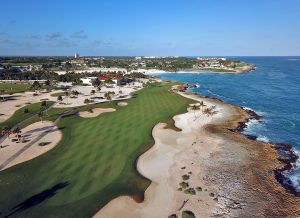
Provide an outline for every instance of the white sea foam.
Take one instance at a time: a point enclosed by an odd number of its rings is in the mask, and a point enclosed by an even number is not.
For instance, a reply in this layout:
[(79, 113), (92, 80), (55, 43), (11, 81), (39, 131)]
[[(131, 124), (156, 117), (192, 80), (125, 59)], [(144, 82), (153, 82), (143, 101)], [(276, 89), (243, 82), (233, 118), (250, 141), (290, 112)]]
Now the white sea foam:
[(289, 178), (291, 182), (293, 187), (297, 190), (300, 190), (300, 180), (299, 175), (295, 174), (288, 177)]
[(269, 141), (268, 137), (260, 135), (257, 137), (257, 141), (261, 141), (264, 142), (269, 143)]

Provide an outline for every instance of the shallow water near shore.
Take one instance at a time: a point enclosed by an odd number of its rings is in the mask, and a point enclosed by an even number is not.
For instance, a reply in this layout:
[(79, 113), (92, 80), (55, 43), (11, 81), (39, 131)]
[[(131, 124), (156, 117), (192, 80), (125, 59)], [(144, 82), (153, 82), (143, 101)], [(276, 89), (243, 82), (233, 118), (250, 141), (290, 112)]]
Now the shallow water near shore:
[[(182, 74), (170, 73), (157, 75), (162, 79), (178, 81), (193, 84), (197, 84), (198, 86), (189, 90), (189, 91), (220, 99), (226, 102), (245, 107), (255, 111), (255, 112), (264, 117), (260, 122), (254, 121), (248, 123), (248, 126), (244, 132), (246, 135), (256, 136), (258, 140), (267, 142), (292, 144), (296, 152), (300, 152), (300, 101), (299, 97), (300, 93), (300, 57), (235, 57), (238, 59), (256, 65), (256, 70), (246, 74), (213, 74), (209, 73), (193, 74)], [(296, 190), (300, 194), (300, 167), (287, 175), (292, 182)]]

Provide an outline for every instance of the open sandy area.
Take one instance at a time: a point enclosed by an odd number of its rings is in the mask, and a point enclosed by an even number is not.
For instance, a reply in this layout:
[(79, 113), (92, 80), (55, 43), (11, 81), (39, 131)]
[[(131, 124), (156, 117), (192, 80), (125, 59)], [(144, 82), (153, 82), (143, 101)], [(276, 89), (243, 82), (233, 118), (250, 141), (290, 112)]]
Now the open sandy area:
[(114, 108), (96, 108), (92, 109), (92, 112), (88, 111), (85, 111), (79, 112), (79, 116), (85, 118), (89, 118), (96, 117), (103, 113), (113, 112), (116, 111)]
[[(122, 100), (128, 99), (132, 97), (132, 93), (143, 88), (143, 84), (140, 82), (136, 82), (120, 87), (107, 87), (103, 86), (100, 92), (96, 90), (96, 88), (92, 86), (72, 86), (69, 90), (77, 90), (80, 94), (74, 98), (74, 96), (64, 97), (63, 98), (62, 102), (57, 102), (57, 98), (50, 95), (64, 91), (60, 90), (56, 90), (52, 92), (48, 93), (40, 93), (36, 96), (34, 96), (34, 92), (30, 92), (18, 93), (11, 95), (12, 100), (8, 100), (0, 103), (0, 123), (5, 121), (9, 118), (19, 109), (31, 103), (35, 103), (39, 102), (43, 100), (55, 101), (56, 103), (52, 106), (55, 108), (60, 108), (77, 107), (87, 105), (84, 102), (85, 98), (91, 100), (90, 104), (105, 102), (108, 100), (104, 97), (106, 92), (114, 92), (115, 94), (111, 96), (113, 100)], [(92, 89), (96, 91), (96, 94), (91, 94)]]
[(118, 102), (118, 106), (127, 106), (129, 104), (126, 102)]
[[(142, 83), (138, 82), (133, 83), (135, 84), (129, 84), (125, 86), (119, 87), (120, 86), (114, 87), (104, 87), (106, 86), (101, 87), (101, 91), (97, 91), (96, 87), (90, 86), (73, 86), (70, 90), (75, 90), (79, 92), (80, 94), (74, 98), (75, 97), (63, 97), (63, 101), (60, 103), (55, 105), (54, 107), (58, 108), (73, 107), (83, 106), (87, 104), (83, 101), (86, 99), (92, 100), (90, 104), (97, 103), (106, 102), (107, 100), (104, 94), (108, 92), (112, 92), (116, 93), (112, 95), (111, 94), (112, 100), (123, 100), (131, 98), (132, 93), (139, 90), (143, 88)], [(95, 94), (91, 94), (91, 90), (95, 90)]]
[[(47, 121), (37, 122), (28, 126), (22, 130), (20, 142), (12, 142), (12, 139), (17, 139), (13, 133), (10, 137), (5, 139), (1, 144), (0, 153), (0, 170), (6, 169), (20, 163), (30, 160), (43, 154), (55, 147), (59, 142), (62, 138), (62, 132), (55, 126), (53, 122)], [(22, 142), (23, 138), (27, 142)]]
[(56, 101), (58, 97), (52, 97), (51, 94), (56, 92), (46, 93), (40, 93), (36, 96), (34, 96), (34, 92), (26, 92), (22, 93), (17, 93), (9, 96), (13, 98), (13, 100), (9, 100), (2, 102), (0, 102), (0, 115), (1, 113), (0, 119), (0, 123), (3, 122), (13, 115), (14, 112), (19, 109), (29, 104), (40, 102), (41, 100)]
[[(238, 122), (243, 121), (250, 116), (242, 109), (213, 99), (205, 98), (186, 93), (178, 93), (189, 98), (203, 101), (208, 106), (215, 105), (218, 114), (208, 117), (199, 110), (195, 112), (190, 110), (186, 113), (174, 117), (175, 126), (183, 130), (179, 132), (164, 128), (166, 124), (160, 123), (153, 128), (153, 136), (155, 140), (154, 146), (138, 158), (137, 169), (141, 174), (152, 181), (151, 185), (146, 189), (143, 203), (138, 203), (128, 196), (121, 196), (112, 200), (93, 216), (99, 218), (146, 218), (167, 217), (175, 213), (179, 218), (184, 210), (192, 211), (198, 217), (300, 217), (300, 200), (283, 188), (275, 179), (272, 170), (281, 165), (277, 160), (278, 156), (271, 144), (250, 140), (238, 133), (229, 130), (236, 127)], [(183, 182), (188, 183), (188, 187), (194, 190), (194, 194), (186, 193), (182, 190), (178, 190)], [(184, 174), (188, 179), (183, 179)]]

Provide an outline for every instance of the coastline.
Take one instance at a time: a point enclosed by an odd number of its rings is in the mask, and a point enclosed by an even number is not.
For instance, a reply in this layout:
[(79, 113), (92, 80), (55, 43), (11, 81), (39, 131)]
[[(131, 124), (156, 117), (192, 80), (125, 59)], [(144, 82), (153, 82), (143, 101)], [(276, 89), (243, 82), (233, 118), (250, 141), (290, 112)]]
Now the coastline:
[[(143, 157), (149, 155), (158, 149), (157, 142), (162, 141), (165, 133), (158, 138), (154, 130), (153, 135), (156, 144), (137, 159), (137, 170), (144, 176), (150, 179), (152, 183), (145, 192), (145, 200), (141, 203), (136, 203), (130, 197), (122, 196), (112, 200), (97, 213), (94, 217), (104, 217), (108, 215), (111, 217), (117, 217), (121, 214), (126, 214), (130, 217), (151, 217), (151, 210), (162, 211), (160, 215), (166, 216), (179, 213), (183, 209), (188, 209), (195, 212), (196, 215), (205, 216), (211, 215), (242, 216), (249, 217), (249, 214), (258, 214), (257, 217), (274, 216), (282, 216), (295, 217), (300, 215), (300, 200), (295, 197), (291, 192), (287, 192), (276, 180), (276, 170), (281, 168), (283, 164), (273, 144), (255, 141), (240, 133), (250, 119), (260, 119), (254, 112), (248, 111), (240, 107), (228, 104), (216, 99), (201, 96), (186, 92), (177, 92), (182, 96), (193, 99), (198, 101), (202, 100), (206, 103), (217, 105), (221, 109), (222, 116), (215, 118), (210, 122), (201, 124), (201, 136), (203, 141), (208, 139), (208, 144), (210, 140), (218, 139), (219, 143), (210, 143), (210, 147), (214, 147), (217, 150), (211, 150), (210, 154), (201, 160), (201, 164), (198, 167), (203, 170), (199, 174), (197, 179), (202, 180), (201, 184), (216, 192), (218, 197), (217, 202), (211, 202), (209, 198), (200, 195), (203, 199), (198, 200), (205, 203), (208, 208), (199, 210), (194, 196), (187, 196), (177, 191), (176, 184), (172, 183), (165, 184), (160, 190), (176, 203), (170, 203), (166, 198), (162, 203), (160, 198), (159, 191), (154, 188), (159, 186), (165, 176), (168, 181), (177, 180), (179, 178), (173, 178), (178, 171), (179, 164), (177, 159), (173, 159), (173, 163), (168, 165), (168, 174), (164, 174), (162, 178), (152, 179), (151, 174), (156, 174), (142, 163)], [(184, 126), (178, 125), (178, 117), (185, 116), (191, 112), (185, 114), (174, 116), (175, 123), (175, 127), (182, 129), (182, 132), (186, 132), (190, 130), (194, 124), (190, 123)], [(173, 155), (180, 160), (180, 155), (183, 155), (185, 161), (191, 158), (192, 154), (186, 154), (187, 150), (193, 149), (191, 146), (186, 144), (186, 148)], [(178, 212), (176, 209), (186, 198), (191, 199), (187, 204), (183, 203), (183, 207)], [(157, 165), (162, 163), (158, 160), (152, 159), (149, 165)], [(219, 164), (219, 159), (212, 161), (208, 159), (212, 156), (221, 158), (223, 162)], [(155, 199), (158, 195), (159, 204), (155, 206)], [(154, 129), (161, 128), (163, 124), (158, 124)], [(237, 155), (238, 161), (230, 158)], [(202, 165), (206, 165), (210, 170), (204, 169)], [(182, 133), (177, 133), (173, 132), (174, 136)], [(229, 110), (232, 114), (227, 116)], [(202, 141), (197, 140), (196, 145)], [(231, 148), (230, 152), (225, 150)], [(209, 147), (204, 148), (209, 151)], [(195, 151), (199, 156), (199, 151)], [(224, 190), (224, 186), (229, 189)], [(200, 151), (205, 153), (203, 149)], [(234, 189), (238, 186), (238, 190)], [(282, 204), (282, 199), (285, 199)], [(196, 196), (199, 197), (197, 192)], [(172, 142), (174, 144), (176, 140)]]
[(225, 74), (242, 74), (249, 73), (252, 71), (256, 70), (256, 66), (252, 65), (248, 65), (250, 66), (245, 66), (245, 67), (234, 70), (223, 69), (225, 70), (223, 71), (220, 69), (212, 69), (214, 68), (208, 69), (186, 69), (176, 70), (175, 72), (171, 72), (163, 70), (150, 69), (144, 70), (144, 73), (147, 75), (166, 74), (170, 73), (179, 74), (199, 74), (206, 73)]

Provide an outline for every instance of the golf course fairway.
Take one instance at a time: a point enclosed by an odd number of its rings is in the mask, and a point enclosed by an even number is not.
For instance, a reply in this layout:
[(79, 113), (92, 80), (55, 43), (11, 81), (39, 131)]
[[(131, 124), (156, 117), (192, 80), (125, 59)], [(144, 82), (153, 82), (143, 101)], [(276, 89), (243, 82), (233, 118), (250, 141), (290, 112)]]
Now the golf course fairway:
[(168, 91), (174, 83), (155, 83), (148, 86), (134, 94), (132, 99), (128, 100), (128, 105), (124, 107), (117, 106), (116, 102), (95, 105), (94, 107), (113, 107), (117, 111), (110, 113), (106, 113), (94, 118), (81, 118), (76, 113), (63, 117), (58, 124), (63, 133), (63, 139), (53, 150), (35, 159), (0, 172), (0, 217), (90, 217), (113, 198), (123, 195), (133, 196), (137, 200), (142, 200), (145, 189), (149, 186), (150, 181), (142, 177), (136, 170), (136, 159), (154, 143), (151, 134), (152, 128), (159, 122), (167, 122), (176, 114), (184, 113), (187, 107), (192, 101), (172, 92)]

